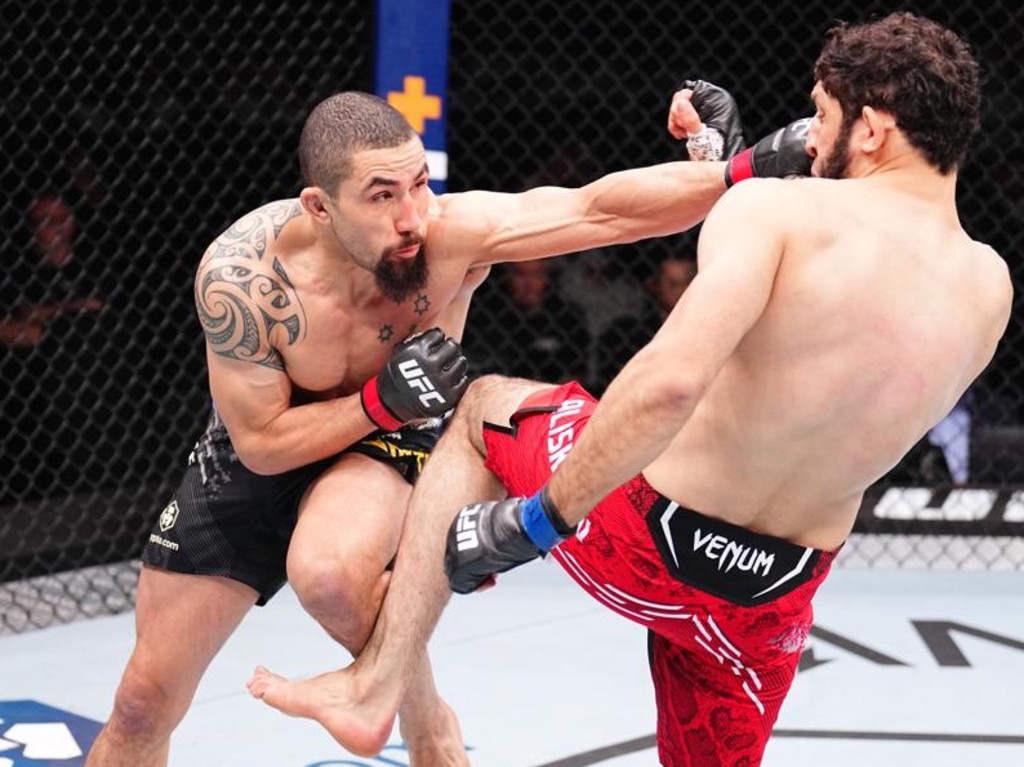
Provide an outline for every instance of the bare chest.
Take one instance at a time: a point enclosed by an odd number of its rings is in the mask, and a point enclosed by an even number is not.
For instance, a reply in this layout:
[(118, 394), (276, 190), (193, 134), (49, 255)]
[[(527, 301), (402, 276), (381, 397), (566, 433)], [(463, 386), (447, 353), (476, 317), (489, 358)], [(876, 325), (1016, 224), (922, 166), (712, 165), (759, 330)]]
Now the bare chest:
[(388, 300), (369, 307), (357, 308), (348, 307), (327, 296), (316, 296), (304, 301), (305, 333), (294, 343), (279, 349), (287, 372), (294, 385), (317, 400), (355, 393), (364, 383), (384, 366), (398, 344), (410, 336), (437, 325), (447, 330), (454, 289), (443, 290), (436, 286), (429, 286), (397, 304)]

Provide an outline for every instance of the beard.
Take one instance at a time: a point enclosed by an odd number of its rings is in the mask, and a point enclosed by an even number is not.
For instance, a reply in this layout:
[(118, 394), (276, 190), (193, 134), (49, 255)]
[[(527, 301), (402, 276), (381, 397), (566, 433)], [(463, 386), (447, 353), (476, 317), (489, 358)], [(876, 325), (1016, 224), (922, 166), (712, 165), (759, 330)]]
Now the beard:
[[(405, 241), (397, 247), (386, 251), (373, 270), (376, 286), (384, 296), (400, 305), (410, 294), (423, 288), (427, 281), (429, 274), (424, 241), (417, 237)], [(416, 256), (410, 259), (395, 259), (390, 257), (394, 251), (410, 247), (417, 244), (421, 247)]]
[(819, 178), (840, 179), (845, 177), (851, 163), (851, 159), (849, 147), (853, 124), (853, 120), (844, 122), (834, 143), (830, 154), (824, 158), (819, 171)]

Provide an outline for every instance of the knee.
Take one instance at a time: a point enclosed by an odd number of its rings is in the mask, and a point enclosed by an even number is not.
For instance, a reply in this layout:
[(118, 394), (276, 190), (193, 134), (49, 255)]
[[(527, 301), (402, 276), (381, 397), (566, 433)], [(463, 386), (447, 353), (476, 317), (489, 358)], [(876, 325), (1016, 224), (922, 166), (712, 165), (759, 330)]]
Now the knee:
[[(472, 406), (478, 405), (481, 401), (485, 401), (493, 390), (502, 388), (508, 384), (511, 379), (497, 374), (485, 374), (471, 381), (460, 403), (464, 405), (468, 404)], [(456, 415), (460, 415), (461, 409), (456, 409)]]
[(361, 597), (380, 577), (379, 564), (360, 561), (360, 557), (353, 552), (350, 556), (343, 557), (337, 553), (328, 551), (298, 552), (293, 548), (288, 557), (288, 577), (293, 589), (304, 606), (320, 605), (333, 606), (338, 612), (352, 607), (354, 602), (361, 601)]
[(499, 391), (507, 387), (512, 379), (496, 374), (487, 374), (471, 381), (466, 391), (455, 410), (447, 430), (451, 430), (452, 426), (463, 428), (474, 426), (478, 428), (481, 421), (484, 417), (495, 391)]
[(300, 601), (307, 610), (313, 607), (319, 609), (332, 607), (339, 612), (345, 612), (353, 600), (353, 592), (358, 588), (351, 573), (343, 566), (308, 561), (300, 564), (293, 564), (289, 569), (289, 580)]
[(357, 562), (333, 562), (306, 559), (300, 562), (292, 560), (289, 564), (289, 577), (292, 587), (305, 611), (324, 627), (332, 637), (353, 652), (361, 648), (372, 629), (373, 622), (385, 592), (389, 573), (366, 563), (361, 568)]
[(188, 706), (188, 700), (176, 701), (163, 685), (141, 673), (129, 670), (123, 679), (116, 694), (108, 727), (116, 731), (119, 736), (132, 740), (155, 740), (168, 736), (178, 724)]

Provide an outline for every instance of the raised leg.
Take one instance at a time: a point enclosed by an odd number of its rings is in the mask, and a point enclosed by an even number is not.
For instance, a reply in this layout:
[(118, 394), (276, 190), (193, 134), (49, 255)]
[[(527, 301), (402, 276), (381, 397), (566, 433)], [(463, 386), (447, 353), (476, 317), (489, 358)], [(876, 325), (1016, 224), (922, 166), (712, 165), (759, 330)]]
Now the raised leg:
[(422, 693), (422, 669), (427, 665), (426, 644), (451, 593), (443, 568), (445, 542), (450, 522), (460, 507), (478, 500), (504, 498), (504, 489), (485, 467), (482, 422), (505, 423), (525, 397), (546, 385), (521, 380), (486, 377), (473, 382), (415, 487), (389, 589), (372, 635), (355, 663), (350, 668), (293, 683), (264, 669), (258, 669), (249, 686), (252, 694), (286, 713), (318, 720), (345, 748), (359, 755), (376, 755), (385, 744), (403, 701)]

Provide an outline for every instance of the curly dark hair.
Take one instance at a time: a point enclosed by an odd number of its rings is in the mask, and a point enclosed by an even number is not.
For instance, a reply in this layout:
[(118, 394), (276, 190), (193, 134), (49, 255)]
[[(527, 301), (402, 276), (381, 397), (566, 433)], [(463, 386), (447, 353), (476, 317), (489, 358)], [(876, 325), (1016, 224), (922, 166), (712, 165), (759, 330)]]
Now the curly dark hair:
[(300, 138), (298, 154), (303, 183), (307, 186), (319, 186), (332, 195), (337, 193), (339, 184), (351, 174), (351, 160), (353, 153), (367, 149), (391, 148), (403, 145), (417, 135), (401, 113), (377, 96), (357, 91), (348, 91), (335, 94), (321, 101), (307, 117)]
[(851, 125), (865, 105), (890, 112), (911, 145), (942, 173), (947, 174), (960, 166), (980, 125), (980, 67), (966, 43), (952, 31), (929, 19), (905, 12), (891, 14), (880, 20), (854, 25), (842, 23), (830, 30), (814, 68), (814, 75), (829, 95), (838, 100), (842, 108), (844, 126)]

